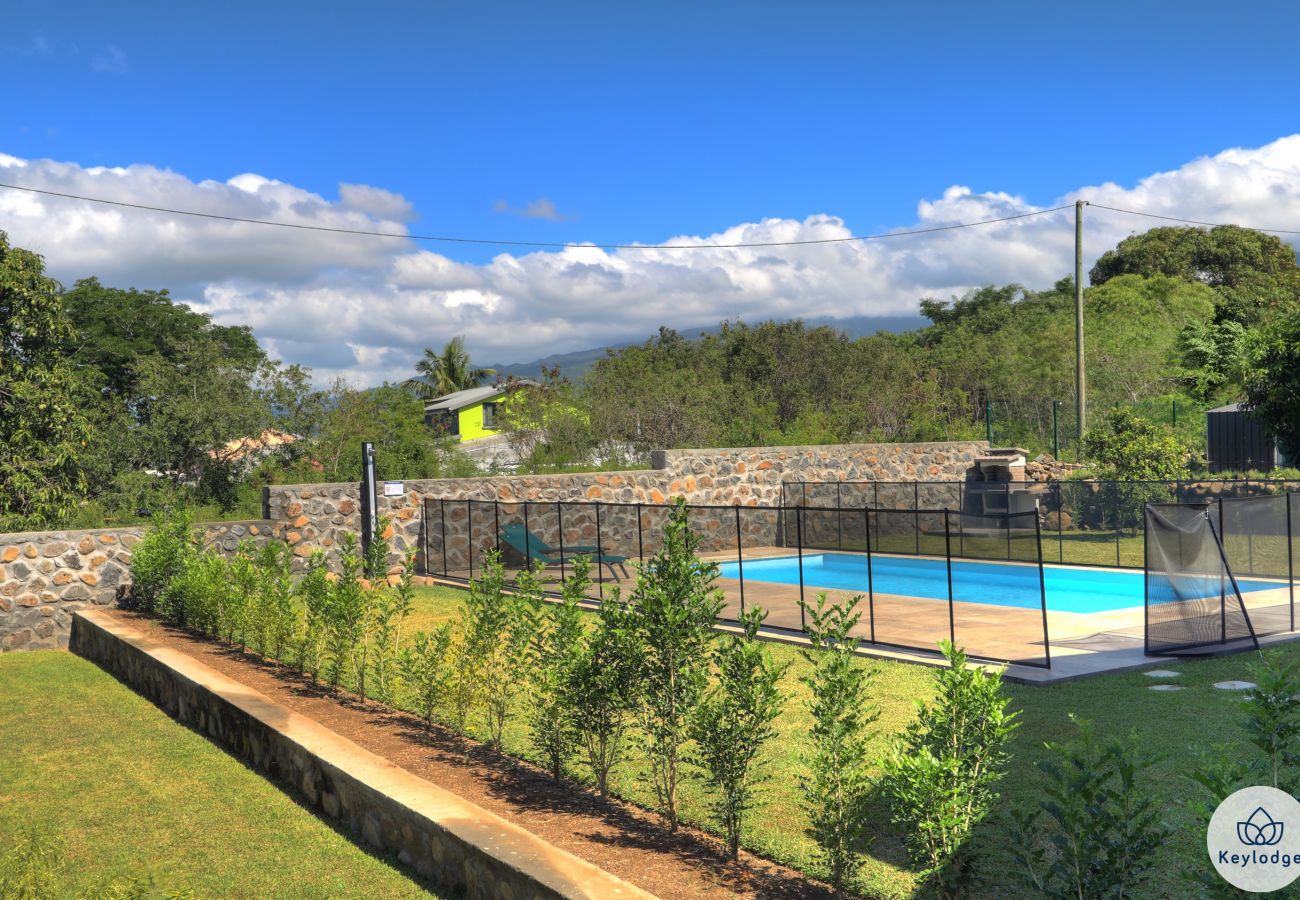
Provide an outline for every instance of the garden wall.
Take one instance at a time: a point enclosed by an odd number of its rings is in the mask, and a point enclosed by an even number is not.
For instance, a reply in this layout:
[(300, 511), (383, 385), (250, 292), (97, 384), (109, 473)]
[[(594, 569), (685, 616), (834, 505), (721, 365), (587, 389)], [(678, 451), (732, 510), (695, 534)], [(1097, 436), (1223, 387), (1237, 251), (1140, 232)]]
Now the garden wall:
[[(691, 503), (773, 507), (779, 505), (782, 481), (962, 480), (975, 457), (989, 446), (983, 441), (672, 450), (653, 453), (652, 469), (621, 472), (419, 480), (404, 482), (402, 496), (379, 497), (378, 511), (391, 519), (390, 539), (394, 552), (393, 567), (407, 547), (422, 548), (422, 502), (427, 498), (514, 501), (589, 501), (659, 504), (680, 495)], [(338, 532), (360, 530), (360, 489), (357, 483), (271, 486), (266, 495), (267, 517), (281, 529), (299, 557), (306, 558), (316, 549), (328, 551), (337, 543)], [(720, 515), (716, 527), (722, 536), (727, 524)], [(575, 541), (583, 531), (575, 525)], [(735, 535), (733, 518), (730, 535)]]
[(471, 898), (651, 898), (650, 894), (546, 842), (518, 826), (404, 770), (184, 654), (156, 644), (146, 634), (100, 610), (85, 610), (74, 618), (71, 649), (118, 678), (184, 724), (194, 728), (259, 771), (288, 787), (311, 807), (377, 851), (389, 853), (426, 878)]
[[(67, 647), (72, 613), (79, 607), (110, 604), (126, 586), (132, 549), (144, 533), (143, 526), (106, 529), (53, 531), (0, 534), (0, 651)], [(274, 532), (273, 522), (261, 520), (200, 525), (206, 545), (227, 552), (233, 551), (244, 537), (263, 542)]]

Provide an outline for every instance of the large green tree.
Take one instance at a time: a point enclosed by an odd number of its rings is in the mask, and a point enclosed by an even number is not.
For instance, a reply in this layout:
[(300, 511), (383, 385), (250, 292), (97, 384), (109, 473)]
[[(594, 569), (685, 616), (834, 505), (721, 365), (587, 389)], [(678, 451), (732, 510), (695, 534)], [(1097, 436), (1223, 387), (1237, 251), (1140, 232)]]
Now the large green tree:
[(1102, 254), (1090, 273), (1092, 285), (1099, 285), (1124, 274), (1149, 276), (1164, 275), (1202, 283), (1214, 289), (1218, 297), (1219, 319), (1249, 323), (1263, 320), (1300, 302), (1300, 269), (1294, 249), (1275, 236), (1249, 229), (1229, 225), (1206, 229), (1191, 227), (1161, 227), (1124, 239), (1117, 247)]
[(62, 360), (61, 350), (75, 334), (60, 302), (57, 283), (45, 274), (41, 256), (10, 245), (6, 234), (0, 230), (0, 527), (15, 529), (48, 527), (69, 516), (84, 492), (86, 483), (81, 460), (88, 437), (88, 424), (83, 412), (83, 385), (74, 370)]
[(1246, 382), (1247, 406), (1253, 415), (1279, 442), (1285, 452), (1293, 458), (1300, 458), (1300, 310), (1295, 310), (1270, 325), (1262, 334), (1252, 368)]
[(446, 343), (441, 352), (436, 352), (431, 348), (425, 348), (423, 357), (414, 365), (419, 376), (405, 381), (405, 386), (421, 399), (427, 400), (478, 386), (495, 374), (495, 370), (474, 366), (465, 345), (464, 336), (455, 336)]

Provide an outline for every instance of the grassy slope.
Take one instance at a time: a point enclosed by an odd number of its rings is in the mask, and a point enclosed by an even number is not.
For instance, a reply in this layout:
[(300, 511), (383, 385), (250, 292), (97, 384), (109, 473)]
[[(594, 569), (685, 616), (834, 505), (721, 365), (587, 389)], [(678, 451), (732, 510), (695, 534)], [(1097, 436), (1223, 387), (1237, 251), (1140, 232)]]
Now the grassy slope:
[(431, 894), (383, 860), (366, 852), (204, 738), (179, 724), (90, 663), (65, 652), (42, 651), (0, 655), (0, 855), (22, 831), (32, 827), (55, 837), (64, 850), (63, 884), (69, 896), (95, 896), (114, 879), (152, 875), (160, 888), (191, 888), (200, 896), (294, 897), (419, 897)]
[[(1245, 678), (1255, 655), (1246, 655), (1176, 664), (1186, 690), (1166, 693), (1147, 690), (1154, 681), (1140, 672), (1099, 677), (1050, 687), (1007, 685), (1015, 708), (1021, 709), (1023, 725), (1013, 743), (1013, 769), (1002, 785), (1003, 805), (1031, 806), (1037, 802), (1040, 778), (1033, 762), (1044, 757), (1043, 741), (1069, 739), (1075, 734), (1069, 713), (1094, 721), (1100, 736), (1136, 732), (1148, 746), (1165, 757), (1153, 771), (1153, 787), (1168, 804), (1167, 819), (1178, 830), (1162, 860), (1162, 871), (1151, 896), (1178, 896), (1180, 888), (1173, 874), (1203, 852), (1203, 831), (1185, 815), (1180, 803), (1192, 792), (1184, 773), (1197, 766), (1201, 753), (1217, 744), (1233, 744), (1237, 752), (1247, 752), (1238, 726), (1240, 695), (1213, 689), (1214, 681)], [(799, 757), (810, 722), (803, 705), (808, 693), (797, 677), (807, 667), (794, 648), (773, 644), (774, 654), (792, 663), (783, 686), (793, 697), (780, 721), (780, 735), (769, 752), (770, 783), (748, 827), (747, 846), (815, 873), (812, 843), (803, 835), (804, 821), (795, 777), (802, 771)], [(881, 711), (879, 747), (913, 716), (914, 701), (930, 695), (931, 670), (919, 666), (878, 660), (873, 692)], [(915, 885), (883, 809), (879, 810), (861, 888), (869, 896), (906, 897)], [(454, 616), (464, 595), (459, 589), (439, 588), (422, 589), (409, 628), (427, 629)], [(647, 805), (652, 803), (651, 789), (634, 760), (618, 774), (617, 789), (622, 796)], [(683, 799), (687, 821), (707, 823), (707, 808), (698, 786), (690, 784)], [(998, 848), (1003, 842), (991, 828), (985, 830), (993, 848), (985, 857), (986, 879), (1007, 871)], [(516, 722), (507, 735), (507, 749), (519, 755), (530, 756), (526, 730)], [(1289, 659), (1300, 658), (1300, 643), (1269, 651)], [(986, 896), (1007, 896), (1010, 885), (987, 889)]]

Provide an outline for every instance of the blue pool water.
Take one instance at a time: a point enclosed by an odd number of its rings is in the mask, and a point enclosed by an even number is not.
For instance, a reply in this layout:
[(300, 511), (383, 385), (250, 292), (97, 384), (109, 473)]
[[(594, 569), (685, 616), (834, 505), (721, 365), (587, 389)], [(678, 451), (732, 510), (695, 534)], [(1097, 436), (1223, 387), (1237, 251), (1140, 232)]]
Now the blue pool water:
[[(1049, 566), (1042, 567), (1049, 611), (1088, 613), (1136, 607), (1144, 603), (1144, 572)], [(959, 601), (1038, 609), (1041, 601), (1037, 566), (956, 560), (952, 562), (953, 598)], [(948, 568), (944, 560), (913, 557), (871, 556), (871, 581), (874, 592), (948, 600)], [(806, 587), (866, 592), (868, 584), (867, 558), (858, 554), (823, 553), (803, 556), (803, 580)], [(798, 557), (780, 557), (743, 561), (744, 580), (798, 585), (800, 580)], [(1278, 586), (1269, 582), (1238, 580), (1241, 591), (1262, 590)], [(734, 561), (721, 564), (722, 578), (738, 578), (739, 565)]]

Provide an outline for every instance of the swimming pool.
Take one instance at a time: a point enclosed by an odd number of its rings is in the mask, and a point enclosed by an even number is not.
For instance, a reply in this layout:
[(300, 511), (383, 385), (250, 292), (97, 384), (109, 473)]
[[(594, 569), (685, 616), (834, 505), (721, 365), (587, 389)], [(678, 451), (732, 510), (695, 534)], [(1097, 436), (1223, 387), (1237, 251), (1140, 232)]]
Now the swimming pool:
[[(1043, 577), (1049, 611), (1089, 613), (1140, 607), (1144, 602), (1144, 574), (1141, 570), (1123, 571), (1044, 565)], [(952, 560), (953, 598), (958, 601), (1037, 609), (1042, 606), (1037, 565)], [(943, 559), (873, 555), (871, 559), (871, 581), (874, 592), (948, 600), (948, 568)], [(864, 554), (823, 553), (803, 556), (803, 583), (809, 588), (850, 590), (866, 593), (868, 584), (868, 561)], [(745, 581), (799, 585), (799, 560), (797, 556), (744, 560), (743, 571)], [(1242, 592), (1275, 588), (1276, 583), (1238, 579)], [(738, 578), (739, 566), (734, 562), (721, 563), (721, 577)]]

